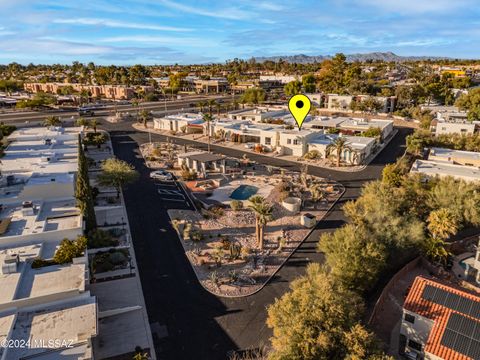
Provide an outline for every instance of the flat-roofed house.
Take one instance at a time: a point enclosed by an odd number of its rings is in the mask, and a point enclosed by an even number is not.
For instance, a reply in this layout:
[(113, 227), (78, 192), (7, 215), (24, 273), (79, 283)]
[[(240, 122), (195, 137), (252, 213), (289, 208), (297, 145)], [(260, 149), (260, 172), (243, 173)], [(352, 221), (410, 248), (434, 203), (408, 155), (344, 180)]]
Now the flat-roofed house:
[(480, 153), (476, 152), (455, 150), (443, 148), (434, 147), (430, 149), (428, 156), (428, 160), (433, 161), (446, 162), (452, 164), (470, 166), (480, 167)]
[(374, 138), (355, 136), (349, 136), (333, 134), (316, 134), (316, 136), (308, 142), (308, 151), (317, 150), (322, 158), (326, 158), (327, 150), (328, 146), (334, 142), (337, 138), (342, 137), (347, 140), (347, 145), (352, 148), (352, 151), (347, 149), (344, 150), (341, 155), (341, 161), (348, 164), (352, 164), (356, 165), (361, 164), (367, 159), (374, 150), (377, 142)]
[(188, 134), (193, 133), (204, 133), (204, 122), (202, 114), (194, 113), (185, 113), (173, 115), (168, 115), (164, 117), (156, 117), (155, 113), (153, 113), (154, 118), (153, 119), (154, 129), (168, 131), (179, 132), (183, 132)]
[(480, 181), (480, 170), (478, 167), (452, 164), (444, 161), (422, 160), (416, 159), (411, 168), (410, 173), (414, 174), (417, 173), (421, 174), (427, 178), (432, 177), (452, 177), (456, 179), (464, 180), (468, 182), (476, 182)]

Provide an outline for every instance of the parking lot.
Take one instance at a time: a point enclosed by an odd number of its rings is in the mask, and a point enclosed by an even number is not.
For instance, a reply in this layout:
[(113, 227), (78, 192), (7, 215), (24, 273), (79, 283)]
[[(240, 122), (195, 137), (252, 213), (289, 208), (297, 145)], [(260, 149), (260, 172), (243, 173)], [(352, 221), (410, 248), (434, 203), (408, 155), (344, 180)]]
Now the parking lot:
[(152, 182), (154, 182), (157, 192), (167, 208), (174, 208), (179, 207), (179, 205), (183, 208), (193, 210), (194, 208), (188, 196), (185, 192), (181, 185), (175, 179), (171, 181), (164, 181), (155, 179), (151, 179)]

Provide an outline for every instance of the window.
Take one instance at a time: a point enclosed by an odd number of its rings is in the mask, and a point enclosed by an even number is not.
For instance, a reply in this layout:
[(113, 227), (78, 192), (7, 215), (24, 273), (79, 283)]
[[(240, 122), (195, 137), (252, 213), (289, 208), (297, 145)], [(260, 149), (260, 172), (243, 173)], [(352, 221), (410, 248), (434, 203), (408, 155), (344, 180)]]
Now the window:
[(291, 144), (291, 142), (292, 144), (291, 139), (287, 139), (287, 144)]
[(271, 145), (271, 137), (266, 137), (265, 140), (265, 145)]
[(446, 127), (442, 127), (441, 129), (442, 131), (446, 131)]
[(419, 343), (415, 341), (411, 340), (408, 341), (408, 346), (413, 349), (420, 352), (422, 351), (422, 345)]
[(404, 317), (405, 321), (409, 322), (413, 324), (414, 324), (415, 320), (415, 316), (414, 316), (410, 314), (406, 313)]
[(469, 130), (465, 129), (461, 129), (460, 131), (461, 133), (465, 133)]
[(295, 145), (299, 145), (299, 140), (298, 139), (294, 139), (293, 144)]

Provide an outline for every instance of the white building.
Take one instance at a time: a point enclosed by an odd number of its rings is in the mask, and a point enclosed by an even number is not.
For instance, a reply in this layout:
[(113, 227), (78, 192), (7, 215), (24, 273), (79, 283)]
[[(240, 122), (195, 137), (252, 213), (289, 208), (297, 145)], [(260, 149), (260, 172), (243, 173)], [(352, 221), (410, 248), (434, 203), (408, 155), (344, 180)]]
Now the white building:
[(464, 151), (442, 148), (434, 147), (430, 149), (428, 156), (428, 160), (432, 161), (443, 162), (458, 165), (473, 166), (480, 167), (480, 152)]
[(300, 76), (294, 75), (260, 75), (260, 81), (264, 81), (277, 82), (284, 84), (286, 84), (293, 81), (301, 80)]
[(384, 139), (391, 135), (394, 129), (393, 121), (380, 119), (369, 119), (345, 117), (335, 117), (317, 116), (309, 121), (308, 120), (303, 124), (302, 128), (307, 129), (318, 129), (327, 130), (332, 129), (337, 131), (346, 135), (361, 134), (372, 128), (376, 128), (380, 130), (382, 139)]
[(435, 134), (437, 136), (444, 134), (454, 134), (454, 133), (463, 135), (472, 134), (476, 132), (477, 126), (476, 122), (451, 122), (439, 121), (438, 119), (434, 119), (431, 124), (431, 129)]
[(405, 353), (409, 359), (443, 360), (460, 359), (480, 359), (480, 341), (478, 341), (478, 328), (480, 324), (480, 297), (474, 294), (439, 281), (418, 276), (414, 281), (404, 302), (399, 345), (400, 353)]
[(155, 113), (153, 118), (154, 129), (166, 131), (178, 132), (191, 133), (202, 133), (204, 126), (204, 122), (202, 114), (198, 113), (182, 113), (184, 114), (169, 115), (162, 117), (155, 117)]
[[(326, 158), (328, 146), (334, 142), (339, 136), (341, 136), (347, 140), (346, 146), (347, 145), (353, 150), (345, 149), (341, 155), (341, 161), (348, 164), (353, 164), (355, 165), (363, 163), (372, 153), (375, 149), (375, 146), (377, 142), (374, 138), (355, 136), (344, 136), (335, 134), (316, 134), (316, 136), (308, 142), (308, 151), (315, 150), (319, 152), (321, 158)], [(333, 156), (337, 156), (334, 152)]]
[(0, 342), (7, 339), (14, 341), (31, 340), (26, 346), (8, 347), (0, 347), (0, 358), (12, 360), (28, 359), (93, 359), (91, 339), (97, 334), (97, 311), (95, 298), (90, 295), (85, 286), (88, 276), (87, 257), (76, 258), (72, 264), (53, 265), (32, 269), (32, 261), (38, 257), (51, 258), (56, 248), (40, 243), (24, 246), (6, 246), (0, 243), (0, 261), (1, 265), (0, 282)]
[(246, 120), (259, 123), (268, 119), (273, 119), (280, 118), (284, 116), (289, 115), (289, 111), (284, 108), (276, 108), (256, 107), (258, 108), (242, 109), (233, 111), (228, 113), (228, 118), (234, 120)]
[(409, 173), (419, 173), (427, 177), (446, 177), (450, 176), (456, 179), (460, 179), (464, 180), (468, 182), (473, 182), (480, 181), (480, 170), (478, 167), (453, 164), (442, 161), (419, 160), (415, 160)]
[(372, 98), (382, 106), (378, 112), (383, 113), (389, 113), (395, 110), (396, 97), (393, 96), (389, 97), (381, 96), (359, 95), (349, 95), (327, 94), (326, 97), (327, 97), (326, 106), (329, 110), (335, 111), (336, 110), (345, 111), (349, 111), (352, 101), (362, 102), (367, 99)]

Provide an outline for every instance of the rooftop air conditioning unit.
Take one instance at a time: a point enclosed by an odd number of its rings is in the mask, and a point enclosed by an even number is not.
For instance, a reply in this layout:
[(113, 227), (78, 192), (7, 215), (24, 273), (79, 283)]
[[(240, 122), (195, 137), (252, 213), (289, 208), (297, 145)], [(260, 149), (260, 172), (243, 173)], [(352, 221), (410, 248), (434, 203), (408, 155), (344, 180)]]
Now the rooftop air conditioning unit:
[(5, 274), (9, 274), (16, 273), (18, 268), (19, 258), (18, 254), (10, 254), (5, 257), (5, 258), (2, 264), (2, 273)]

